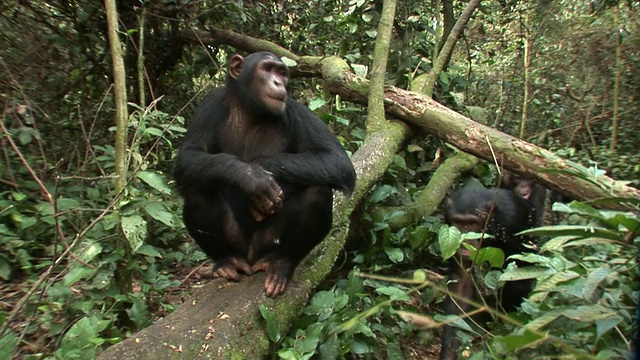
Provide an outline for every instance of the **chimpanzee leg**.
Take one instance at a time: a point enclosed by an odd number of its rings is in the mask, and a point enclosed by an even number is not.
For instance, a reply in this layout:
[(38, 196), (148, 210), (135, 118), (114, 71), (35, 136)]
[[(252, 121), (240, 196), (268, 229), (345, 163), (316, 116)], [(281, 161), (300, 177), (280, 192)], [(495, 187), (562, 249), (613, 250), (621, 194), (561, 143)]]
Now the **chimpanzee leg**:
[(190, 235), (202, 249), (214, 262), (213, 278), (221, 277), (237, 282), (240, 278), (239, 271), (249, 274), (253, 273), (246, 260), (244, 254), (248, 246), (245, 233), (241, 229), (241, 224), (237, 221), (229, 202), (221, 193), (211, 194), (206, 194), (194, 192), (184, 194), (185, 205), (183, 212), (184, 223)]
[(259, 259), (252, 266), (253, 271), (266, 271), (265, 289), (267, 296), (274, 297), (283, 292), (296, 266), (329, 232), (332, 224), (332, 208), (333, 196), (332, 191), (329, 187), (315, 186), (293, 189), (281, 185), (285, 194), (284, 207), (268, 220), (254, 236), (249, 253), (249, 263), (255, 258)]

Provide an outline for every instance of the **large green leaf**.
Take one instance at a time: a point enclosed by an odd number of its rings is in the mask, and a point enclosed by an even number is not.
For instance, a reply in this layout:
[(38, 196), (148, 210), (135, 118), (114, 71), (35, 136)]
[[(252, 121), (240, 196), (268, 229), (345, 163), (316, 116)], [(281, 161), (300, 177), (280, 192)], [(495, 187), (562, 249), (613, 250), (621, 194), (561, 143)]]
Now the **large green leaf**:
[(143, 181), (155, 189), (165, 194), (170, 195), (171, 191), (170, 187), (166, 184), (165, 177), (162, 175), (154, 171), (150, 171), (140, 171), (137, 176)]
[(133, 252), (135, 252), (143, 243), (146, 238), (147, 234), (147, 222), (139, 215), (135, 214), (128, 216), (123, 216), (121, 219), (121, 224), (123, 232), (128, 241)]

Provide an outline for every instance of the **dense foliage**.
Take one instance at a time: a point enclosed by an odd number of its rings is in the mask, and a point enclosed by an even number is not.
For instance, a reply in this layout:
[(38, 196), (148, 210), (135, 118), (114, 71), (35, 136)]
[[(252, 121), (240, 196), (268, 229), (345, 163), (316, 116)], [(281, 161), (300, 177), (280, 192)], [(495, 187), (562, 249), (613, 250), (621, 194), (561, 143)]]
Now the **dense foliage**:
[[(60, 1), (13, 0), (0, 3), (0, 100), (3, 110), (0, 131), (0, 357), (87, 359), (171, 311), (189, 291), (197, 268), (206, 258), (185, 233), (170, 173), (173, 159), (195, 104), (206, 90), (223, 84), (226, 59), (236, 51), (228, 45), (204, 46), (184, 34), (212, 26), (271, 41), (300, 55), (336, 55), (345, 59), (359, 76), (368, 76), (382, 2), (373, 0), (327, 1), (118, 1), (118, 10), (124, 47), (130, 113), (127, 161), (129, 181), (124, 192), (117, 194), (114, 187), (114, 140), (112, 70), (103, 2), (84, 0)], [(640, 222), (637, 213), (604, 210), (601, 206), (577, 202), (554, 205), (558, 225), (533, 231), (540, 239), (530, 253), (517, 256), (534, 267), (481, 272), (477, 279), (487, 294), (497, 294), (500, 282), (522, 278), (538, 278), (537, 288), (518, 313), (508, 317), (492, 308), (482, 326), (442, 316), (438, 309), (445, 295), (443, 254), (462, 245), (463, 236), (442, 225), (441, 217), (430, 216), (397, 231), (388, 225), (397, 212), (375, 217), (375, 208), (411, 204), (429, 180), (442, 153), (449, 156), (453, 151), (427, 134), (416, 134), (366, 199), (354, 224), (348, 252), (331, 280), (315, 294), (292, 331), (282, 335), (271, 325), (269, 335), (279, 356), (289, 359), (320, 357), (427, 358), (438, 354), (437, 328), (445, 321), (455, 322), (468, 346), (470, 357), (522, 358), (571, 354), (576, 357), (621, 358), (628, 356), (636, 312), (638, 263), (635, 258)], [(616, 179), (640, 187), (639, 124), (640, 101), (640, 4), (636, 1), (482, 1), (439, 78), (433, 98), (481, 123), (523, 138)], [(427, 74), (453, 23), (467, 4), (450, 1), (398, 1), (386, 82), (407, 89), (419, 75)], [(365, 137), (366, 110), (325, 92), (317, 79), (305, 78), (293, 80), (289, 89), (327, 123), (351, 154), (356, 151)], [(475, 170), (484, 183), (495, 183), (495, 169), (484, 163)], [(117, 267), (131, 270), (132, 279), (118, 278)], [(131, 249), (118, 248), (115, 238), (125, 238)], [(275, 315), (262, 309), (268, 326)]]

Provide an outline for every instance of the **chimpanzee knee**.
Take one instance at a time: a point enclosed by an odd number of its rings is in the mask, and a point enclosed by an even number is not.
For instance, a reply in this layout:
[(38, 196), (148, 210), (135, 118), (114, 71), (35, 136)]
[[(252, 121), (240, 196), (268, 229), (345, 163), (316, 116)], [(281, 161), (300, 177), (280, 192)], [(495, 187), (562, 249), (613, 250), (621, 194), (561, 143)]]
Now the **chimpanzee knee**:
[(331, 188), (324, 186), (310, 186), (295, 192), (290, 199), (285, 199), (285, 205), (281, 215), (286, 224), (282, 236), (283, 245), (289, 249), (289, 253), (295, 258), (300, 260), (327, 235), (330, 230), (332, 222), (332, 214), (333, 194)]

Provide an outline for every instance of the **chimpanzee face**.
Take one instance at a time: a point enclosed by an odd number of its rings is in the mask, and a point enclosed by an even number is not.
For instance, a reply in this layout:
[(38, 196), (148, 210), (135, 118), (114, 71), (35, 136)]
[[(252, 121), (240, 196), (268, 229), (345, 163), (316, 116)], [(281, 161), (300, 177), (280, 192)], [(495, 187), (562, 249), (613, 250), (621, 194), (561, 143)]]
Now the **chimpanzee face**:
[(532, 181), (523, 179), (520, 179), (519, 181), (513, 190), (514, 192), (522, 198), (526, 200), (530, 199), (533, 191), (533, 187), (534, 185)]
[(289, 78), (288, 69), (278, 58), (267, 58), (257, 63), (252, 82), (253, 93), (259, 96), (260, 101), (272, 114), (277, 115), (283, 114), (286, 106), (287, 92), (286, 88)]
[(247, 107), (257, 115), (263, 112), (277, 116), (283, 115), (286, 107), (287, 92), (286, 87), (289, 80), (289, 75), (288, 70), (284, 63), (277, 57), (273, 54), (268, 52), (261, 52), (252, 54), (245, 58), (239, 55), (232, 56), (229, 66), (229, 75), (231, 80), (228, 84), (233, 87), (234, 96), (237, 96), (241, 101), (242, 105)]

